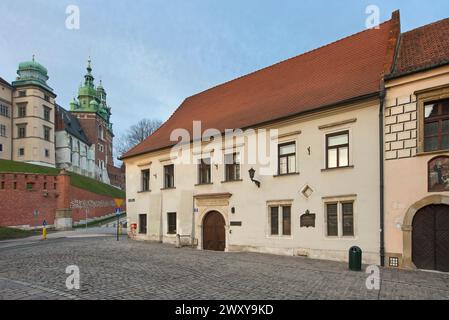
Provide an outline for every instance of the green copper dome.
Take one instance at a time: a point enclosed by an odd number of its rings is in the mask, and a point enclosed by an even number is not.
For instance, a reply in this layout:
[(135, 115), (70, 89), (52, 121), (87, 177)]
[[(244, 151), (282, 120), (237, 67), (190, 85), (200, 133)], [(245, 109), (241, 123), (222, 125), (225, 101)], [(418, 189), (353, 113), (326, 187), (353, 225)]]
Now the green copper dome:
[(33, 59), (32, 61), (26, 61), (19, 64), (18, 72), (23, 71), (29, 70), (33, 70), (41, 73), (45, 75), (49, 74), (48, 73), (48, 71), (45, 67), (38, 63)]
[(42, 65), (35, 61), (34, 55), (32, 61), (27, 61), (20, 63), (17, 72), (18, 75), (17, 80), (12, 83), (14, 86), (29, 85), (36, 85), (41, 87), (48, 91), (52, 92), (54, 90), (48, 86), (46, 82), (49, 79), (48, 74), (48, 70)]
[(102, 84), (101, 79), (98, 86), (95, 86), (94, 80), (96, 80), (92, 74), (92, 69), (91, 62), (90, 58), (89, 58), (86, 70), (87, 72), (84, 76), (84, 83), (79, 87), (78, 92), (78, 98), (75, 102), (71, 103), (71, 110), (79, 112), (83, 112), (96, 113), (106, 121), (109, 129), (112, 133), (112, 126), (109, 121), (110, 121), (111, 111), (107, 104), (107, 94)]

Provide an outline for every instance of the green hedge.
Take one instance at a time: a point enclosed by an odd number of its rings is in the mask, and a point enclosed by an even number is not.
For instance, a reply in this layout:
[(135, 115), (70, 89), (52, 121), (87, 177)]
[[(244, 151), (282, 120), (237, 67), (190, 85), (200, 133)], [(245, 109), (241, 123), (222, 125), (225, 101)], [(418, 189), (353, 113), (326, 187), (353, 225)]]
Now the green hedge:
[[(126, 198), (125, 192), (112, 186), (105, 184), (93, 179), (83, 176), (74, 173), (68, 172), (71, 177), (71, 185), (97, 194), (102, 195), (110, 196), (116, 198)], [(0, 160), (0, 172), (29, 173), (55, 175), (55, 176), (59, 174), (60, 170), (55, 168), (40, 166), (26, 163), (22, 162), (18, 162), (7, 160)]]
[(23, 230), (5, 227), (0, 227), (0, 240), (7, 240), (12, 239), (25, 238), (27, 237), (41, 234), (41, 231)]

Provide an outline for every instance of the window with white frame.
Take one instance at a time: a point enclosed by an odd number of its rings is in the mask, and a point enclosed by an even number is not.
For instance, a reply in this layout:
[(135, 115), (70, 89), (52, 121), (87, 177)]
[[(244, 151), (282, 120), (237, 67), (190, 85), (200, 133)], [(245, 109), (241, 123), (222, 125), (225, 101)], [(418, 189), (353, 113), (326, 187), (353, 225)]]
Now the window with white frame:
[(349, 131), (341, 131), (343, 132), (332, 133), (326, 135), (326, 168), (328, 169), (344, 167), (349, 167)]
[(288, 174), (296, 172), (296, 142), (289, 142), (285, 143), (279, 144), (278, 149), (278, 174), (281, 175)]
[(332, 202), (325, 203), (326, 219), (326, 235), (329, 237), (352, 237), (355, 235), (354, 230), (354, 201), (336, 201)]

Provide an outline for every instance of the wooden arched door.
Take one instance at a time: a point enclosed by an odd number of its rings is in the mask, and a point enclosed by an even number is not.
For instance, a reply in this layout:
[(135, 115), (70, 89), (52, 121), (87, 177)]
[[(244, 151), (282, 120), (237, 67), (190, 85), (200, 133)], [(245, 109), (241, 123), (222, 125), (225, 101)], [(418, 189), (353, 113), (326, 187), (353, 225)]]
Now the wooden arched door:
[(444, 271), (449, 273), (449, 206), (445, 205), (429, 205), (419, 210), (414, 217), (412, 227), (412, 260), (416, 267), (420, 269)]
[(215, 211), (210, 211), (205, 217), (203, 221), (203, 250), (224, 251), (225, 249), (226, 236), (225, 233), (225, 221), (223, 217), (219, 212)]

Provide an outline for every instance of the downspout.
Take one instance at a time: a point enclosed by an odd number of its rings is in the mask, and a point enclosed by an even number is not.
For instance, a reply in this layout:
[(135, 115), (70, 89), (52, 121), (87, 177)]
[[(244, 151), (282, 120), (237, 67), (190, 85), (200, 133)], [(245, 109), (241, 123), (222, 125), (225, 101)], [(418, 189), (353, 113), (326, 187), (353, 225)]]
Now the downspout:
[(193, 195), (192, 198), (192, 222), (191, 239), (191, 246), (194, 247), (195, 243), (195, 212), (195, 199)]
[(163, 192), (161, 192), (160, 195), (160, 224), (159, 233), (159, 237), (161, 244), (163, 241), (163, 207)]
[(379, 120), (379, 161), (380, 165), (379, 188), (380, 210), (380, 265), (384, 268), (385, 262), (385, 255), (384, 222), (384, 107), (386, 92), (383, 82), (382, 85), (380, 95)]
[(10, 153), (11, 159), (9, 160), (13, 161), (14, 160), (13, 155), (14, 157), (14, 131), (15, 133), (14, 126), (14, 109), (15, 111), (14, 104), (14, 89), (15, 88), (11, 87), (11, 110), (10, 114), (11, 118), (11, 131), (10, 129), (11, 147)]

